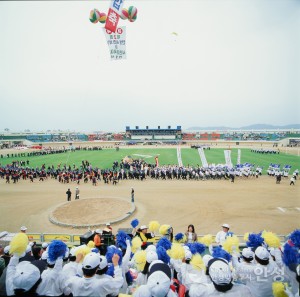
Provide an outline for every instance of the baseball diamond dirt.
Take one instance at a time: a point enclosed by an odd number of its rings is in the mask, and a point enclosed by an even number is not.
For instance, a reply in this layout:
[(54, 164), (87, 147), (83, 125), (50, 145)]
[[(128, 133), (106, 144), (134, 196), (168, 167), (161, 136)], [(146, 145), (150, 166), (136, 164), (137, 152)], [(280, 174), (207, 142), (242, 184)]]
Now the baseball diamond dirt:
[[(132, 218), (138, 218), (141, 224), (147, 224), (152, 220), (156, 220), (161, 224), (169, 224), (173, 226), (175, 234), (186, 231), (188, 224), (194, 224), (198, 234), (216, 233), (223, 222), (231, 225), (231, 230), (237, 234), (267, 230), (282, 234), (287, 234), (299, 227), (300, 215), (300, 198), (299, 185), (289, 186), (289, 179), (283, 179), (280, 184), (276, 184), (274, 177), (262, 176), (258, 178), (236, 179), (233, 184), (228, 180), (209, 180), (205, 181), (185, 180), (153, 180), (149, 179), (142, 181), (135, 180), (121, 181), (115, 186), (101, 182), (96, 187), (91, 184), (80, 184), (80, 200), (84, 201), (84, 207), (79, 203), (72, 203), (72, 211), (67, 213), (64, 209), (57, 209), (57, 206), (67, 201), (66, 192), (69, 187), (72, 192), (72, 201), (74, 201), (76, 183), (62, 184), (52, 179), (30, 182), (21, 180), (17, 183), (6, 184), (4, 179), (0, 181), (1, 212), (0, 217), (0, 231), (18, 232), (21, 225), (27, 225), (29, 233), (58, 233), (81, 234), (86, 232), (87, 228), (79, 229), (57, 226), (49, 221), (49, 215), (56, 209), (56, 215), (70, 222), (78, 223), (83, 222), (93, 224), (98, 216), (97, 221), (112, 220), (119, 215), (128, 211), (128, 204), (117, 203), (120, 201), (130, 201), (131, 186), (135, 188), (135, 198), (136, 212), (126, 220), (112, 226), (115, 231), (119, 228), (129, 228)], [(95, 199), (100, 200), (95, 205)]]

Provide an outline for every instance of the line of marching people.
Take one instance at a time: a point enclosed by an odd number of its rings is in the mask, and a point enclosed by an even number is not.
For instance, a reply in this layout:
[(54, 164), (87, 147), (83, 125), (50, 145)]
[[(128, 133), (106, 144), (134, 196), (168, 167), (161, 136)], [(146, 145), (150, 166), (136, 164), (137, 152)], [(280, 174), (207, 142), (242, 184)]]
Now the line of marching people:
[[(117, 232), (115, 245), (108, 246), (105, 254), (91, 241), (85, 244), (69, 249), (65, 243), (59, 240), (54, 240), (39, 247), (28, 242), (26, 230), (15, 235), (5, 250), (5, 257), (1, 256), (0, 267), (2, 262), (6, 263), (0, 278), (0, 295), (7, 296), (125, 296), (132, 295), (138, 297), (181, 297), (185, 296), (196, 297), (209, 296), (256, 297), (283, 296), (294, 297), (299, 296), (300, 266), (300, 230), (294, 230), (283, 244), (273, 232), (249, 233), (245, 234), (246, 247), (239, 251), (239, 239), (231, 232), (229, 224), (222, 224), (222, 230), (214, 237), (210, 234), (198, 238), (192, 224), (185, 233), (178, 233), (172, 238), (172, 227), (166, 224), (161, 226), (157, 221), (149, 222), (149, 226), (143, 225), (139, 226), (137, 218), (131, 222), (132, 234), (128, 234), (123, 231)], [(155, 243), (155, 235), (157, 231), (163, 236)]]
[(14, 166), (7, 165), (0, 167), (0, 179), (5, 179), (8, 184), (11, 182), (16, 183), (22, 180), (28, 180), (33, 183), (35, 180), (44, 181), (48, 179), (55, 179), (64, 184), (73, 183), (80, 184), (81, 180), (85, 183), (92, 182), (92, 185), (96, 185), (103, 180), (105, 184), (111, 183), (115, 184), (121, 180), (132, 180), (134, 179), (143, 181), (147, 178), (165, 180), (212, 180), (229, 179), (233, 177), (244, 178), (250, 178), (248, 177), (258, 178), (262, 173), (262, 168), (258, 166), (256, 169), (248, 167), (230, 169), (223, 166), (203, 168), (199, 166), (194, 167), (190, 166), (166, 165), (158, 167), (149, 166), (146, 164), (140, 168), (132, 167), (129, 169), (120, 168), (110, 169), (101, 169), (90, 165), (84, 169), (80, 169), (75, 166), (59, 166), (55, 169), (53, 165), (47, 167), (44, 165), (39, 168), (34, 168)]

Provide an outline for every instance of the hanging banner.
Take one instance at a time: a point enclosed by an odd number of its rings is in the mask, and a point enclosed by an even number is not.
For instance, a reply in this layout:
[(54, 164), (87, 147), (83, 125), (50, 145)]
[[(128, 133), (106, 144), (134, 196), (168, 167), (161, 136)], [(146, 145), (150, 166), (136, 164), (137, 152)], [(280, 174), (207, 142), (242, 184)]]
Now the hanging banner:
[(203, 148), (198, 148), (198, 152), (202, 163), (202, 166), (206, 168), (208, 167), (208, 165), (205, 155)]
[(117, 28), (116, 33), (114, 33), (104, 28), (103, 29), (109, 49), (111, 58), (111, 60), (119, 60), (126, 59), (126, 26)]
[(116, 32), (117, 26), (120, 18), (118, 13), (116, 12), (111, 8), (109, 8), (105, 25), (105, 29), (106, 29), (112, 32)]
[(109, 30), (113, 32), (116, 32), (117, 27), (124, 2), (123, 0), (112, 0), (111, 3), (110, 7), (108, 11), (107, 17), (105, 25), (105, 29)]
[(111, 2), (110, 8), (116, 12), (117, 12), (119, 16), (121, 14), (124, 2), (123, 0), (114, 0), (112, 1)]
[(183, 165), (181, 155), (181, 151), (180, 147), (177, 147), (177, 154), (178, 164), (181, 168)]
[(232, 166), (231, 157), (231, 150), (224, 150), (225, 160), (226, 165), (230, 168), (234, 167)]
[(242, 150), (238, 149), (237, 163), (239, 165), (241, 161), (241, 151)]

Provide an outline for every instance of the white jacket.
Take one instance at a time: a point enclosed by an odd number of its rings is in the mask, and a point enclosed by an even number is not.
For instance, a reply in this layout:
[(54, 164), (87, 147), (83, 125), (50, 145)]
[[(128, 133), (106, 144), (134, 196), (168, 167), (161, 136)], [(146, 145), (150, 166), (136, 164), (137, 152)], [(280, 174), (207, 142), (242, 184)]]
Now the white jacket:
[(7, 296), (11, 296), (15, 294), (14, 293), (13, 279), (16, 272), (16, 267), (19, 262), (19, 257), (14, 256), (12, 257), (11, 257), (10, 261), (7, 267), (6, 274), (6, 292)]
[[(141, 286), (134, 292), (133, 296), (136, 297), (151, 297), (151, 293), (148, 288), (147, 290), (147, 285), (143, 285)], [(165, 296), (168, 297), (178, 297), (177, 293), (174, 292), (170, 289), (167, 295)]]
[(44, 270), (41, 276), (42, 280), (36, 291), (38, 295), (51, 296), (58, 296), (64, 294), (69, 296), (70, 292), (66, 287), (65, 283), (67, 278), (64, 275), (62, 271), (62, 266), (63, 260), (61, 259), (57, 259), (54, 268), (48, 268)]
[(232, 257), (232, 264), (234, 268), (233, 277), (236, 280), (241, 283), (246, 284), (246, 281), (249, 276), (251, 273), (255, 264), (256, 263), (252, 262), (249, 263), (242, 260), (240, 263), (237, 256), (233, 254)]
[(178, 278), (181, 283), (185, 286), (188, 291), (193, 283), (207, 283), (207, 278), (203, 270), (197, 270), (192, 267), (192, 265), (184, 263), (183, 262), (180, 268), (180, 273), (178, 274)]
[(287, 266), (284, 266), (284, 272), (286, 280), (288, 280), (291, 286), (291, 290), (294, 295), (297, 296), (297, 292), (299, 296), (299, 286), (300, 286), (297, 280), (296, 279), (296, 274), (295, 272), (290, 270)]
[(270, 259), (270, 261), (268, 265), (262, 265), (258, 263), (254, 264), (256, 265), (251, 266), (251, 270), (249, 272), (249, 276), (246, 281), (246, 284), (250, 289), (252, 293), (255, 297), (273, 297), (272, 285), (273, 281), (275, 281), (278, 276), (279, 267), (278, 266), (275, 262)]
[(216, 297), (220, 296), (233, 297), (257, 297), (253, 295), (252, 294), (250, 290), (247, 286), (240, 284), (234, 284), (231, 290), (230, 290), (225, 293), (217, 291), (212, 283), (210, 284), (193, 284), (190, 289), (189, 294), (190, 297)]
[(216, 243), (219, 243), (217, 244), (221, 245), (225, 242), (227, 234), (227, 233), (223, 231), (219, 231), (216, 235), (215, 239)]
[(68, 263), (64, 265), (62, 270), (65, 277), (68, 278), (73, 277), (71, 276), (76, 276), (79, 267), (81, 268), (80, 264), (78, 264), (78, 263), (74, 261), (75, 262), (71, 261), (73, 262), (68, 262)]
[(69, 279), (66, 284), (72, 293), (74, 297), (77, 296), (100, 296), (102, 297), (115, 292), (120, 289), (123, 284), (122, 270), (119, 266), (115, 266), (114, 270), (115, 274), (114, 278), (110, 279), (98, 279), (95, 275), (89, 278), (83, 277), (81, 278), (76, 276)]
[(122, 260), (122, 264), (121, 267), (122, 271), (122, 275), (124, 280), (123, 284), (120, 290), (120, 293), (124, 293), (124, 295), (127, 291), (128, 286), (127, 283), (126, 278), (126, 274), (129, 270), (129, 264), (131, 252), (131, 248), (130, 241), (129, 241), (125, 243), (127, 244), (127, 246), (125, 254)]

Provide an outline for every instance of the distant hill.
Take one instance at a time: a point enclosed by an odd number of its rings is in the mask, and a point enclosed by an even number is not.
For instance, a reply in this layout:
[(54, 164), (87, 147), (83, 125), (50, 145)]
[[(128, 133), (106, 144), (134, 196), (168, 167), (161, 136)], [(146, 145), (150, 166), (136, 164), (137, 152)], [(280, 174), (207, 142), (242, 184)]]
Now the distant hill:
[(300, 124), (291, 124), (282, 126), (263, 124), (252, 124), (254, 125), (245, 126), (236, 128), (223, 126), (219, 126), (201, 127), (197, 127), (199, 126), (187, 128), (186, 130), (213, 130), (217, 131), (232, 130), (267, 130), (286, 129), (300, 129)]

